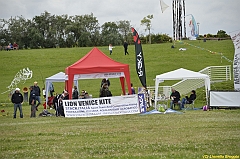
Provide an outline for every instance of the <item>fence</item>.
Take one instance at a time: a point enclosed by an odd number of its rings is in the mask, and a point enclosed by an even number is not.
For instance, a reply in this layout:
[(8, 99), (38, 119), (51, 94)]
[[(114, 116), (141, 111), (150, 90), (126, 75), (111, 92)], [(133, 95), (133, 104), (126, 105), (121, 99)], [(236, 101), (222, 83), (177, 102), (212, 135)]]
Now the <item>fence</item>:
[[(174, 88), (179, 91), (182, 95), (191, 92), (191, 90), (195, 90), (204, 86), (205, 84), (205, 83), (204, 79), (184, 79), (186, 80), (182, 80), (171, 86), (159, 86), (158, 96), (157, 99), (160, 100), (164, 98), (169, 98), (171, 93), (171, 88)], [(225, 66), (210, 66), (205, 68), (198, 72), (208, 75), (211, 83), (220, 82), (224, 81), (231, 80), (231, 66), (229, 65)], [(150, 91), (150, 98), (153, 99), (154, 99), (155, 89), (154, 85), (153, 87), (148, 87), (148, 88)]]

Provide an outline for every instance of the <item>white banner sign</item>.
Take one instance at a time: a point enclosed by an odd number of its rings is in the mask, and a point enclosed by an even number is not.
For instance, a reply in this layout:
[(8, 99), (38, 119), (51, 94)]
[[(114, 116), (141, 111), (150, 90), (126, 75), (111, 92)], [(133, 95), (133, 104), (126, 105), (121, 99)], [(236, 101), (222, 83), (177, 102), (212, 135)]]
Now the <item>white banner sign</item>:
[(81, 79), (92, 79), (107, 78), (112, 78), (125, 77), (124, 72), (111, 72), (107, 73), (99, 73), (87, 74), (83, 74), (75, 75), (74, 78)]
[(234, 107), (240, 107), (240, 92), (235, 91), (237, 92), (218, 91), (220, 92), (214, 91), (210, 91), (210, 106), (221, 107), (219, 106)]
[(67, 100), (63, 100), (63, 102), (65, 117), (87, 117), (100, 116), (113, 115), (134, 114), (140, 113), (138, 98), (139, 97), (135, 94), (136, 95), (117, 96), (111, 97), (95, 98), (83, 99)]
[(233, 69), (234, 85), (234, 89), (238, 91), (240, 91), (240, 30), (233, 32), (230, 34), (235, 48), (235, 53), (233, 63)]

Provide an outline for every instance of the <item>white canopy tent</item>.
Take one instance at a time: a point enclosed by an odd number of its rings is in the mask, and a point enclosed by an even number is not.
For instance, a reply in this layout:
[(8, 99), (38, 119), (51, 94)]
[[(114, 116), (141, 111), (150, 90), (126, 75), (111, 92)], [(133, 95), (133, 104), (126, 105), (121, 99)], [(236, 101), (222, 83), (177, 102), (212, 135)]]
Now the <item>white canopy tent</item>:
[(192, 71), (182, 68), (172, 71), (159, 75), (156, 76), (155, 83), (155, 109), (157, 104), (158, 88), (160, 83), (164, 82), (164, 80), (176, 80), (193, 79), (204, 79), (205, 81), (206, 98), (208, 101), (208, 93), (210, 90), (210, 79), (208, 75), (197, 72)]
[[(58, 73), (53, 75), (45, 79), (45, 83), (46, 97), (46, 102), (47, 104), (48, 100), (49, 87), (52, 82), (64, 82), (68, 80), (68, 75), (64, 75), (66, 74), (64, 72), (60, 72)], [(78, 80), (75, 76), (74, 78), (74, 86), (75, 84), (78, 88)]]

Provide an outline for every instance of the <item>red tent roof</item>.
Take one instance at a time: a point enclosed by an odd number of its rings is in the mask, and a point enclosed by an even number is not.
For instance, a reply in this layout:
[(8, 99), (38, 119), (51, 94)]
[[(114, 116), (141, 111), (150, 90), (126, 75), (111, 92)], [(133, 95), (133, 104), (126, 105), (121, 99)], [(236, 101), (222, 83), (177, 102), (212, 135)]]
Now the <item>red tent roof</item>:
[(125, 88), (124, 79), (126, 79), (127, 84), (129, 93), (131, 94), (130, 75), (129, 69), (129, 65), (114, 61), (103, 53), (98, 48), (94, 47), (91, 51), (78, 61), (71, 65), (65, 69), (65, 72), (68, 76), (68, 80), (66, 84), (66, 87), (69, 92), (69, 96), (71, 100), (72, 94), (73, 79), (75, 74), (82, 74), (101, 73), (121, 72), (123, 72), (125, 76), (126, 77), (120, 77), (121, 84), (122, 86), (123, 94), (125, 94)]
[(73, 64), (66, 68), (66, 74), (86, 74), (104, 72), (118, 72), (121, 70), (123, 73), (126, 68), (129, 68), (129, 65), (114, 61), (98, 49), (99, 48), (94, 47), (91, 51), (79, 60)]

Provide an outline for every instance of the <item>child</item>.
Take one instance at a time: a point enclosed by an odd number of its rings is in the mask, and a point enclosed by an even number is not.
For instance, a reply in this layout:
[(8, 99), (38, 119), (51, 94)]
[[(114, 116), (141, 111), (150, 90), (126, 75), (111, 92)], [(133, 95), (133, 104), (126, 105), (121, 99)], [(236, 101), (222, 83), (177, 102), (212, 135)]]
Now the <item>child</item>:
[(112, 48), (115, 48), (111, 45), (113, 44), (109, 44), (109, 46), (110, 56), (112, 53)]

